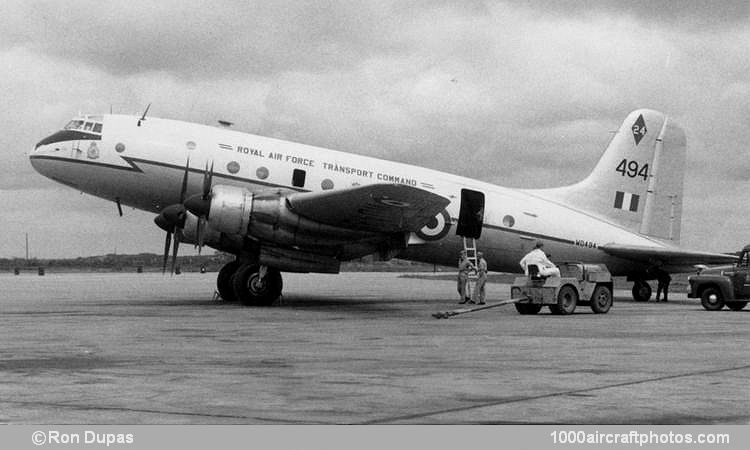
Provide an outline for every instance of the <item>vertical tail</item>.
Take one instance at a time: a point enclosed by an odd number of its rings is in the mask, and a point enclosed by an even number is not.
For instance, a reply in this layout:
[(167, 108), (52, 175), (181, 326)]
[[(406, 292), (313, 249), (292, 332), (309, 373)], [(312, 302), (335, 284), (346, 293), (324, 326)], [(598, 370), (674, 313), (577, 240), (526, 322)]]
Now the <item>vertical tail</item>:
[(631, 112), (622, 124), (591, 174), (584, 180), (574, 185), (537, 191), (540, 195), (588, 212), (642, 234), (679, 243), (682, 210), (683, 176), (685, 166), (686, 142), (684, 131), (664, 114), (653, 110), (642, 109)]

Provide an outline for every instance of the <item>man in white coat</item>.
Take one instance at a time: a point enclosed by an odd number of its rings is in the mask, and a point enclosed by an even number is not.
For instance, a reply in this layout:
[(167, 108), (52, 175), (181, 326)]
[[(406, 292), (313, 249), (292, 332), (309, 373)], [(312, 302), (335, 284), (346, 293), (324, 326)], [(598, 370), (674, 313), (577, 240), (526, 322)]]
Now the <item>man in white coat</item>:
[(524, 273), (528, 276), (528, 265), (536, 265), (539, 270), (539, 275), (544, 276), (556, 276), (560, 277), (560, 270), (548, 258), (543, 249), (543, 243), (539, 240), (534, 247), (536, 248), (524, 256), (520, 262), (521, 267), (524, 269)]

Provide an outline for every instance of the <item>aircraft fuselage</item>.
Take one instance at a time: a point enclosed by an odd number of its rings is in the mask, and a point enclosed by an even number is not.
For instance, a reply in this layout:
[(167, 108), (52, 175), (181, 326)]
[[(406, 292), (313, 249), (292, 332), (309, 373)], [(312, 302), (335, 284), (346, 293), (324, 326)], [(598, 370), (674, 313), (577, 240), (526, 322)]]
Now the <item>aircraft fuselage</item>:
[(453, 266), (463, 242), (455, 232), (463, 188), (483, 193), (485, 198), (484, 220), (481, 238), (477, 243), (493, 271), (520, 272), (519, 261), (539, 239), (545, 242), (545, 250), (553, 261), (576, 261), (605, 263), (613, 275), (628, 275), (642, 272), (643, 268), (630, 261), (609, 255), (597, 248), (611, 242), (638, 246), (671, 247), (666, 243), (628, 230), (593, 214), (540, 197), (532, 191), (507, 188), (426, 168), (249, 134), (228, 129), (150, 117), (141, 121), (136, 116), (104, 115), (101, 120), (103, 126), (100, 139), (55, 140), (38, 146), (29, 157), (35, 169), (46, 176), (83, 192), (157, 214), (167, 205), (178, 203), (186, 162), (189, 158), (188, 196), (200, 193), (202, 180), (207, 165), (213, 164), (213, 184), (240, 186), (255, 192), (306, 192), (380, 183), (404, 184), (436, 193), (452, 201), (445, 211), (451, 220), (429, 224), (419, 233), (412, 233), (408, 247), (399, 254), (400, 258)]

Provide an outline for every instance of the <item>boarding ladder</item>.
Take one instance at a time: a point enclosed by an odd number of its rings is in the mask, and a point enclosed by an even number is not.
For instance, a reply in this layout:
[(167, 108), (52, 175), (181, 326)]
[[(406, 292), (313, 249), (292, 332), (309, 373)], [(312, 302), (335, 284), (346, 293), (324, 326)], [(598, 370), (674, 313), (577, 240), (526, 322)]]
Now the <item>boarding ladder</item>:
[[(463, 248), (466, 253), (467, 258), (472, 265), (475, 269), (478, 267), (478, 262), (477, 253), (476, 240), (473, 238), (462, 237), (463, 241)], [(478, 274), (476, 270), (473, 270), (469, 272), (467, 287), (467, 295), (472, 299), (472, 291), (478, 277)]]

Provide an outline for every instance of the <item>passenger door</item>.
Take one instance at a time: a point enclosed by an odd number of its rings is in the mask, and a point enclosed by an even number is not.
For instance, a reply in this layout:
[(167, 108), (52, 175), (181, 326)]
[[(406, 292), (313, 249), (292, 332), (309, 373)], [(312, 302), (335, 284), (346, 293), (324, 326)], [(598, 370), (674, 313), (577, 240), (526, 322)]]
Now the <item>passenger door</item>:
[(482, 231), (484, 213), (485, 197), (482, 192), (466, 189), (461, 189), (461, 202), (456, 234), (467, 238), (479, 239)]

